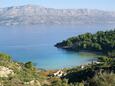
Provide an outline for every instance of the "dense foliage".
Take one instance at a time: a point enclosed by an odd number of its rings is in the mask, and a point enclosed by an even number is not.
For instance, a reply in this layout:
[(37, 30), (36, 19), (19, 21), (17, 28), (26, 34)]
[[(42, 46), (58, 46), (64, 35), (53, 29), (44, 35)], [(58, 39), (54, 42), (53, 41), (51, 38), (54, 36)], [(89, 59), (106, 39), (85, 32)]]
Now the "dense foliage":
[(110, 56), (111, 57), (115, 56), (115, 30), (112, 30), (108, 31), (104, 31), (106, 32), (102, 31), (98, 31), (98, 32), (94, 34), (88, 33), (76, 36), (77, 37), (72, 37), (68, 39), (56, 44), (55, 46), (59, 48), (69, 49), (78, 51), (83, 50), (95, 51), (104, 53)]

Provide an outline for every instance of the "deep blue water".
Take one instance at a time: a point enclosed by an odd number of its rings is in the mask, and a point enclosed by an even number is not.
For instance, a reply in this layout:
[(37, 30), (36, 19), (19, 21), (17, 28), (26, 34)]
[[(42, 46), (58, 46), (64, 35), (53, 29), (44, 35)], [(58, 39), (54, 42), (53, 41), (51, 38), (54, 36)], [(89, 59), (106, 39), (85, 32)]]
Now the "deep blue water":
[(0, 26), (0, 52), (6, 53), (11, 55), (13, 58), (13, 60), (23, 62), (32, 61), (38, 68), (51, 69), (55, 69), (67, 67), (70, 67), (87, 63), (92, 58), (90, 58), (95, 56), (91, 54), (78, 53), (74, 52), (70, 52), (60, 49), (56, 49), (58, 48), (54, 47), (54, 44), (68, 38), (69, 37), (77, 35), (84, 33), (89, 32), (95, 33), (96, 31), (103, 30), (103, 31), (111, 29), (115, 27), (115, 25), (83, 25), (69, 26), (55, 25), (35, 25), (31, 26)]

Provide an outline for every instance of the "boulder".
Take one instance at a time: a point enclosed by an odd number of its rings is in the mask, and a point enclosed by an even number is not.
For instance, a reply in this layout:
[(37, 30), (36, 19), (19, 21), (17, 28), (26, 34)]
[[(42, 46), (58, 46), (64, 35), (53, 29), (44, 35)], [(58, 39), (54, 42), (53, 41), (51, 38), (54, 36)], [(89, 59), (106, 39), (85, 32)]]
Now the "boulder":
[(8, 77), (10, 75), (14, 75), (14, 74), (13, 70), (10, 69), (6, 67), (2, 66), (0, 66), (0, 77)]

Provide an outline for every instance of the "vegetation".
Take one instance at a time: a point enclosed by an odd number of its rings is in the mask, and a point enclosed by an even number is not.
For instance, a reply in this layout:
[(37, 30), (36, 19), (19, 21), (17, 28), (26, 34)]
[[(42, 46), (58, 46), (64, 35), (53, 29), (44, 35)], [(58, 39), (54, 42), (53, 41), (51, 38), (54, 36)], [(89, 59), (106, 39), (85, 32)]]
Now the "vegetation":
[(26, 63), (23, 65), (27, 68), (32, 69), (33, 67), (32, 61), (31, 63), (30, 61)]
[(68, 81), (68, 83), (81, 83), (85, 86), (115, 86), (115, 58), (103, 57), (99, 57), (99, 60), (97, 60), (101, 63), (96, 64), (98, 63), (94, 63), (86, 65), (85, 66), (84, 68), (79, 67), (73, 68), (67, 70), (67, 75), (63, 77), (65, 80), (65, 77)]
[(106, 32), (100, 31), (98, 31), (98, 32), (94, 34), (88, 33), (76, 36), (77, 37), (72, 37), (68, 39), (56, 44), (55, 46), (59, 48), (68, 49), (66, 50), (81, 51), (93, 51), (102, 53), (106, 56), (101, 56), (97, 57), (98, 61), (98, 63), (94, 62), (92, 62), (92, 64), (85, 65), (85, 67), (79, 67), (68, 69), (66, 71), (67, 75), (63, 77), (63, 79), (67, 79), (69, 84), (69, 86), (101, 86), (115, 86), (115, 54), (115, 30), (111, 30), (109, 31), (104, 31)]
[(10, 56), (6, 54), (0, 53), (0, 60), (5, 60), (10, 61), (11, 60), (11, 56)]
[(59, 48), (61, 48), (73, 50), (77, 51), (84, 50), (92, 51), (101, 52), (111, 57), (114, 57), (115, 55), (115, 30), (112, 30), (108, 31), (104, 31), (106, 32), (100, 31), (99, 31), (95, 34), (88, 33), (76, 36), (77, 37), (72, 37), (68, 39), (56, 44), (55, 46)]
[(115, 86), (115, 74), (111, 73), (102, 73), (104, 74), (96, 75), (91, 79), (89, 81), (89, 86)]
[[(5, 54), (0, 54), (0, 84), (2, 86), (115, 86), (115, 58), (111, 58), (102, 56), (103, 57), (98, 57), (98, 61), (101, 62), (98, 64), (94, 62), (91, 64), (84, 65), (84, 68), (83, 68), (80, 66), (72, 68), (68, 68), (61, 70), (63, 71), (67, 74), (61, 77), (53, 76), (49, 76), (49, 75), (54, 73), (57, 70), (43, 70), (35, 68), (31, 61), (26, 63), (25, 64), (12, 61), (10, 56)], [(13, 74), (8, 75), (8, 77), (2, 77), (1, 75), (5, 73), (7, 71), (3, 71), (1, 68), (3, 67), (4, 69), (4, 67), (8, 68), (7, 70), (13, 71)], [(1, 72), (2, 70), (2, 74)]]
[[(14, 62), (9, 55), (4, 54), (0, 54), (0, 86), (33, 86), (33, 85), (29, 85), (31, 84), (35, 84), (34, 85), (35, 86), (39, 86), (38, 83), (39, 83), (43, 81), (43, 80), (46, 76), (41, 75), (43, 76), (41, 76), (39, 71), (41, 70), (36, 69), (31, 62), (28, 62), (24, 64), (22, 63)], [(9, 77), (2, 76), (8, 73), (6, 73), (8, 70), (12, 71), (10, 70), (12, 70), (14, 74), (11, 74), (7, 76)], [(7, 71), (5, 71), (1, 68), (4, 68), (5, 70), (5, 67)], [(42, 69), (41, 71), (43, 71)], [(36, 81), (37, 83), (35, 83)]]

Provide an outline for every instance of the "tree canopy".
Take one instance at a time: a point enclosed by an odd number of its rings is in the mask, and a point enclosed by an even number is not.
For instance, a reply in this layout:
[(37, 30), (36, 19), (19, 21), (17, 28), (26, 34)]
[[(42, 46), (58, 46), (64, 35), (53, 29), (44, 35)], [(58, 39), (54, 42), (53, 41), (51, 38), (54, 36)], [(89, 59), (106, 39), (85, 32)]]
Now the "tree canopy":
[(55, 46), (59, 48), (61, 48), (75, 50), (79, 51), (80, 50), (84, 50), (97, 51), (102, 52), (112, 57), (115, 56), (115, 28), (114, 30), (106, 31), (98, 31), (98, 32), (94, 34), (90, 33), (87, 33), (73, 37), (70, 38), (61, 42), (56, 44)]

